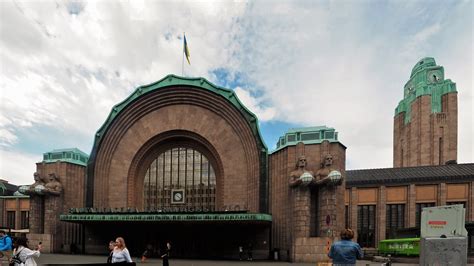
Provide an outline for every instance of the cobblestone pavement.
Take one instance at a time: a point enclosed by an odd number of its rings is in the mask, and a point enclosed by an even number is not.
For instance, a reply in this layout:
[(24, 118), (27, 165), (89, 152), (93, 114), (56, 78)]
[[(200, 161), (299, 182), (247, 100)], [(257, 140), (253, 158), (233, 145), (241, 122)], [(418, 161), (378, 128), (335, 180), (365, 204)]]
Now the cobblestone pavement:
[[(219, 265), (248, 266), (254, 265), (259, 266), (277, 266), (288, 265), (315, 266), (315, 263), (292, 263), (284, 262), (262, 261), (229, 261), (207, 260), (194, 260), (174, 259), (170, 259), (170, 266), (201, 266), (210, 265), (215, 266)], [(37, 259), (38, 264), (71, 264), (106, 263), (106, 256), (80, 255), (51, 254), (41, 254), (40, 258)], [(140, 263), (138, 258), (132, 258), (139, 265), (162, 265), (162, 261), (158, 259), (150, 259), (145, 263)], [(357, 265), (381, 265), (381, 263), (376, 263), (368, 261), (358, 261)], [(407, 264), (395, 263), (391, 265), (418, 265), (416, 264)]]

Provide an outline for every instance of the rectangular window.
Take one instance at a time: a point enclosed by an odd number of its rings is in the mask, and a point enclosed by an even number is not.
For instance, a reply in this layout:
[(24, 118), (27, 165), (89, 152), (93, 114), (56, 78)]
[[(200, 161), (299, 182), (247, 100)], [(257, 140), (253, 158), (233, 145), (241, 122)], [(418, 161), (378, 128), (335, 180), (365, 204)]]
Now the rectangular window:
[(7, 227), (11, 229), (15, 229), (15, 211), (7, 211)]
[(287, 140), (288, 142), (292, 142), (296, 141), (296, 135), (294, 134), (291, 134), (287, 135)]
[(358, 237), (357, 241), (361, 247), (375, 247), (375, 237), (376, 227), (375, 223), (376, 219), (376, 205), (363, 205), (358, 207), (358, 217), (357, 221), (358, 225), (357, 227), (358, 233)]
[(388, 204), (386, 207), (386, 239), (392, 239), (397, 238), (397, 230), (401, 228), (404, 228), (405, 220), (405, 204)]
[(334, 131), (326, 131), (325, 134), (325, 139), (333, 139), (334, 137)]
[(28, 229), (29, 227), (29, 211), (21, 211), (21, 228), (19, 229)]
[(417, 203), (416, 206), (416, 216), (415, 214), (416, 222), (416, 227), (420, 227), (421, 223), (421, 217), (422, 209), (425, 208), (430, 207), (434, 207), (435, 205), (436, 204), (432, 202), (430, 203)]
[(320, 135), (319, 132), (314, 132), (316, 133), (302, 133), (301, 135), (301, 139), (302, 141), (309, 140), (318, 140), (320, 139)]

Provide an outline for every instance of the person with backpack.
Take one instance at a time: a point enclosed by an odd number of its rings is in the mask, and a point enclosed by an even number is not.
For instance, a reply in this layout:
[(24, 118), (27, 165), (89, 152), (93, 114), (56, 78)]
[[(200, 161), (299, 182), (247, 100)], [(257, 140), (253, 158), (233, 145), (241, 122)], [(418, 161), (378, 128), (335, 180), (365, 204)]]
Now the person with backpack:
[(36, 249), (34, 250), (29, 249), (27, 244), (28, 240), (24, 237), (18, 237), (14, 242), (14, 247), (13, 256), (10, 261), (10, 265), (19, 266), (36, 266), (37, 264), (34, 258), (36, 257), (36, 258), (40, 256), (41, 245), (38, 245)]
[(3, 253), (7, 260), (8, 261), (10, 260), (12, 252), (12, 240), (10, 236), (8, 236), (4, 230), (0, 230), (0, 253)]

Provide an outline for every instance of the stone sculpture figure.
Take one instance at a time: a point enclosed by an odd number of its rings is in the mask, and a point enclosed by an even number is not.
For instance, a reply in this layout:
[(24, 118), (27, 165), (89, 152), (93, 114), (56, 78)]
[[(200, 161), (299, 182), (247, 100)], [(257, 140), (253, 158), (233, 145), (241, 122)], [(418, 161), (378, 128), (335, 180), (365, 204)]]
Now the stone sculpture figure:
[(50, 175), (49, 173), (49, 179), (45, 186), (45, 190), (46, 194), (55, 195), (59, 195), (62, 191), (62, 186), (60, 182), (59, 183), (59, 178), (55, 173), (51, 173)]
[(319, 185), (330, 183), (334, 185), (338, 185), (342, 181), (342, 177), (340, 172), (337, 170), (333, 168), (333, 157), (331, 154), (327, 154), (325, 157), (320, 169), (316, 172), (314, 184)]
[(43, 179), (38, 172), (34, 172), (33, 176), (34, 176), (35, 183), (31, 184), (33, 185), (20, 186), (18, 190), (20, 193), (28, 195), (40, 194), (42, 193), (38, 193), (38, 191), (42, 191), (44, 188), (45, 183)]
[(38, 172), (36, 172), (35, 171), (34, 176), (35, 183), (29, 186), (29, 190), (30, 192), (34, 192), (36, 187), (42, 185), (40, 186), (44, 186), (45, 184), (45, 183)]
[(313, 181), (313, 175), (314, 175), (312, 171), (306, 170), (307, 162), (306, 158), (304, 155), (300, 155), (296, 164), (295, 170), (290, 173), (290, 178), (289, 183), (291, 187), (295, 187), (300, 185), (303, 184), (307, 184)]

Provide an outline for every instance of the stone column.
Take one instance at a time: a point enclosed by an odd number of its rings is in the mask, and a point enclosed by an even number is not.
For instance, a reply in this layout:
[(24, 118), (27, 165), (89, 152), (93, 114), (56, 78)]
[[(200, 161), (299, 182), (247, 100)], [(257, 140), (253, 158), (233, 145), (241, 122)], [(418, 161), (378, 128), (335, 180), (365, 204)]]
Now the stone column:
[(468, 216), (469, 221), (473, 221), (474, 219), (474, 182), (471, 182), (469, 185), (470, 189), (469, 198), (467, 207), (470, 210), (466, 209), (466, 212), (468, 212), (466, 215), (467, 218)]
[(408, 227), (415, 227), (416, 225), (416, 188), (414, 184), (410, 184), (409, 186), (408, 197)]
[(302, 254), (301, 246), (305, 244), (302, 242), (310, 236), (310, 220), (311, 216), (310, 211), (310, 206), (311, 193), (309, 188), (305, 186), (299, 186), (292, 189), (292, 201), (293, 201), (291, 205), (293, 209), (292, 212), (292, 223), (289, 224), (293, 227), (292, 237), (292, 241), (290, 259), (292, 261), (302, 261), (304, 254)]
[(31, 194), (30, 197), (30, 229), (30, 233), (35, 234), (42, 234), (44, 231), (44, 198), (35, 194)]
[(351, 230), (352, 228), (355, 234), (354, 239), (355, 242), (357, 239), (357, 234), (358, 230), (357, 226), (358, 222), (357, 218), (358, 218), (357, 214), (358, 208), (357, 209), (358, 204), (357, 187), (352, 187), (350, 193), (350, 198), (351, 196), (350, 203), (350, 208), (349, 212), (351, 216), (350, 223)]
[(376, 238), (376, 247), (378, 247), (378, 243), (382, 240), (384, 240), (386, 236), (386, 187), (381, 185), (378, 191), (377, 214), (376, 213), (377, 218), (377, 222), (376, 223), (378, 228)]
[(20, 204), (20, 200), (21, 199), (17, 198), (15, 200), (15, 225), (15, 229), (21, 229), (21, 213)]
[(52, 240), (51, 247), (53, 252), (59, 251), (61, 248), (61, 243), (58, 242), (63, 238), (61, 237), (62, 231), (60, 225), (59, 217), (61, 213), (63, 200), (62, 194), (61, 196), (45, 196), (45, 209), (44, 211), (45, 215), (44, 219), (45, 219), (44, 234), (50, 234)]
[(446, 205), (447, 195), (446, 187), (446, 183), (440, 183), (438, 189), (438, 205), (441, 206)]
[(302, 237), (310, 237), (310, 209), (311, 203), (310, 201), (311, 197), (309, 188), (305, 186), (299, 186), (293, 190), (294, 199), (293, 216), (294, 236), (295, 238)]
[(344, 184), (339, 186), (325, 186), (320, 188), (320, 207), (319, 211), (320, 215), (319, 228), (320, 228), (319, 235), (322, 237), (337, 237), (339, 233), (344, 227), (344, 196), (345, 188)]

